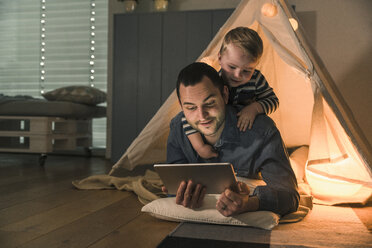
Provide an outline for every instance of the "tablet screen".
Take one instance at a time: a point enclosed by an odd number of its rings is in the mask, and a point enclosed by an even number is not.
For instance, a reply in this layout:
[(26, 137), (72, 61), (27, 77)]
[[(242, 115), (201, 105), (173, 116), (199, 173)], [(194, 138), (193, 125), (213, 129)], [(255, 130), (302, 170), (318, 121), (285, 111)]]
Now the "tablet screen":
[(155, 164), (154, 167), (155, 170), (159, 175), (164, 184), (167, 189), (169, 194), (176, 194), (177, 190), (179, 186), (182, 181), (187, 181), (191, 179), (195, 184), (199, 183), (205, 186), (207, 194), (220, 194), (227, 188), (235, 186), (237, 181), (235, 175), (233, 167), (231, 163), (199, 163), (197, 164)]

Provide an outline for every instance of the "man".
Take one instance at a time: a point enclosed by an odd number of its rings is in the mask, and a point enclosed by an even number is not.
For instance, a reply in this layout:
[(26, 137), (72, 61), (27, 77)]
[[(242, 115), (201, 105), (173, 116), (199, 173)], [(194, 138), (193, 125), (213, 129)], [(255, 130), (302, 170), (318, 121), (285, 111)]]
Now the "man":
[[(233, 164), (237, 176), (257, 179), (262, 177), (266, 185), (257, 187), (252, 194), (246, 184), (239, 182), (237, 192), (227, 188), (221, 195), (216, 205), (217, 210), (225, 216), (229, 216), (249, 211), (265, 210), (272, 211), (278, 214), (283, 215), (296, 211), (298, 206), (299, 198), (296, 179), (288, 159), (280, 134), (273, 121), (265, 115), (258, 115), (251, 129), (241, 133), (237, 126), (236, 110), (227, 104), (228, 98), (228, 88), (224, 85), (217, 72), (207, 64), (201, 63), (192, 63), (180, 72), (177, 82), (177, 95), (186, 120), (192, 127), (200, 132), (205, 142), (211, 145), (218, 152), (219, 156), (207, 162), (229, 162)], [(180, 113), (171, 121), (167, 147), (167, 163), (195, 163), (206, 162), (195, 151), (185, 134), (182, 125), (182, 113)], [(201, 207), (206, 188), (199, 184), (195, 185), (191, 180), (180, 184), (176, 197), (176, 203), (191, 208)]]

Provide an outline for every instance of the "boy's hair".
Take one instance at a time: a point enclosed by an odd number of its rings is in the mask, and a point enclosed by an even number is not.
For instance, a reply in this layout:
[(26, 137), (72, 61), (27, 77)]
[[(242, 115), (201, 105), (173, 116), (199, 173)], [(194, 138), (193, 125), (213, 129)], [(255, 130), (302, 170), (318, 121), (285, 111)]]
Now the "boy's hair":
[(262, 56), (263, 50), (263, 44), (262, 40), (256, 31), (246, 27), (237, 27), (237, 28), (230, 30), (225, 36), (222, 43), (220, 50), (220, 55), (225, 51), (228, 44), (233, 44), (238, 47), (242, 49), (246, 54), (252, 57), (256, 61)]
[(180, 98), (179, 89), (181, 84), (185, 86), (185, 87), (189, 86), (193, 86), (201, 82), (202, 78), (205, 76), (209, 78), (212, 82), (214, 86), (216, 86), (220, 91), (222, 96), (224, 92), (224, 83), (223, 81), (216, 70), (212, 67), (205, 63), (199, 62), (194, 62), (187, 66), (181, 70), (178, 76), (176, 88), (177, 95), (180, 102)]

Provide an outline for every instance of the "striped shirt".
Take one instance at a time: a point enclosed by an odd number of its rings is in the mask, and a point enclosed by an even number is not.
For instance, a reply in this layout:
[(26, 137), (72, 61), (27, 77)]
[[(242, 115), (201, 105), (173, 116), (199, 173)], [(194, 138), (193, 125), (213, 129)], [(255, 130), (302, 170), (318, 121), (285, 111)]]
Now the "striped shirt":
[(229, 87), (229, 104), (235, 106), (239, 109), (250, 104), (255, 101), (259, 103), (262, 107), (265, 114), (271, 114), (277, 109), (279, 105), (279, 101), (276, 95), (273, 90), (269, 85), (264, 76), (259, 70), (255, 70), (250, 80), (246, 83), (242, 85), (235, 87)]
[(183, 113), (182, 112), (182, 117), (181, 119), (184, 132), (187, 136), (194, 133), (199, 132), (193, 128), (188, 122), (185, 117)]

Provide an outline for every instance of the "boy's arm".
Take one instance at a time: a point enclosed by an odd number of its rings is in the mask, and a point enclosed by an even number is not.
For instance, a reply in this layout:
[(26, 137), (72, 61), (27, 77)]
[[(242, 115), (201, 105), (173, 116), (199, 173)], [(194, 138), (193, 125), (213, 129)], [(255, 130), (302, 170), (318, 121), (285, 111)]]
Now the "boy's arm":
[(181, 135), (183, 131), (182, 127), (181, 118), (176, 118), (179, 116), (177, 116), (171, 121), (170, 126), (170, 131), (167, 142), (167, 163), (188, 163), (188, 160), (185, 153), (182, 148), (180, 144), (181, 140)]
[(214, 151), (213, 147), (205, 143), (204, 142), (202, 138), (200, 133), (191, 126), (187, 121), (183, 113), (182, 116), (182, 126), (185, 134), (188, 138), (190, 142), (195, 150), (199, 155), (201, 157), (205, 159), (209, 159), (213, 157), (217, 157), (219, 155)]
[(204, 143), (204, 141), (200, 133), (198, 131), (187, 136), (190, 142), (195, 150), (199, 155), (201, 158), (205, 159), (209, 159), (214, 157), (218, 157), (218, 154), (211, 145)]
[(253, 125), (255, 119), (258, 114), (264, 113), (264, 110), (261, 104), (257, 102), (254, 102), (242, 108), (240, 112), (237, 113), (238, 118), (237, 127), (238, 127), (240, 131), (246, 131), (247, 127), (249, 129), (251, 129)]
[(263, 110), (263, 112), (261, 113), (269, 114), (274, 112), (279, 106), (279, 100), (272, 88), (269, 85), (264, 76), (260, 71), (257, 75), (256, 80), (256, 100), (261, 106)]
[(255, 81), (256, 90), (255, 93), (256, 97), (256, 101), (242, 108), (242, 109), (238, 114), (238, 128), (242, 131), (246, 131), (247, 128), (251, 129), (255, 119), (257, 115), (262, 113), (269, 114), (273, 112), (277, 109), (279, 105), (279, 101), (276, 95), (273, 90), (269, 85), (264, 76), (260, 71), (256, 70), (251, 80)]

